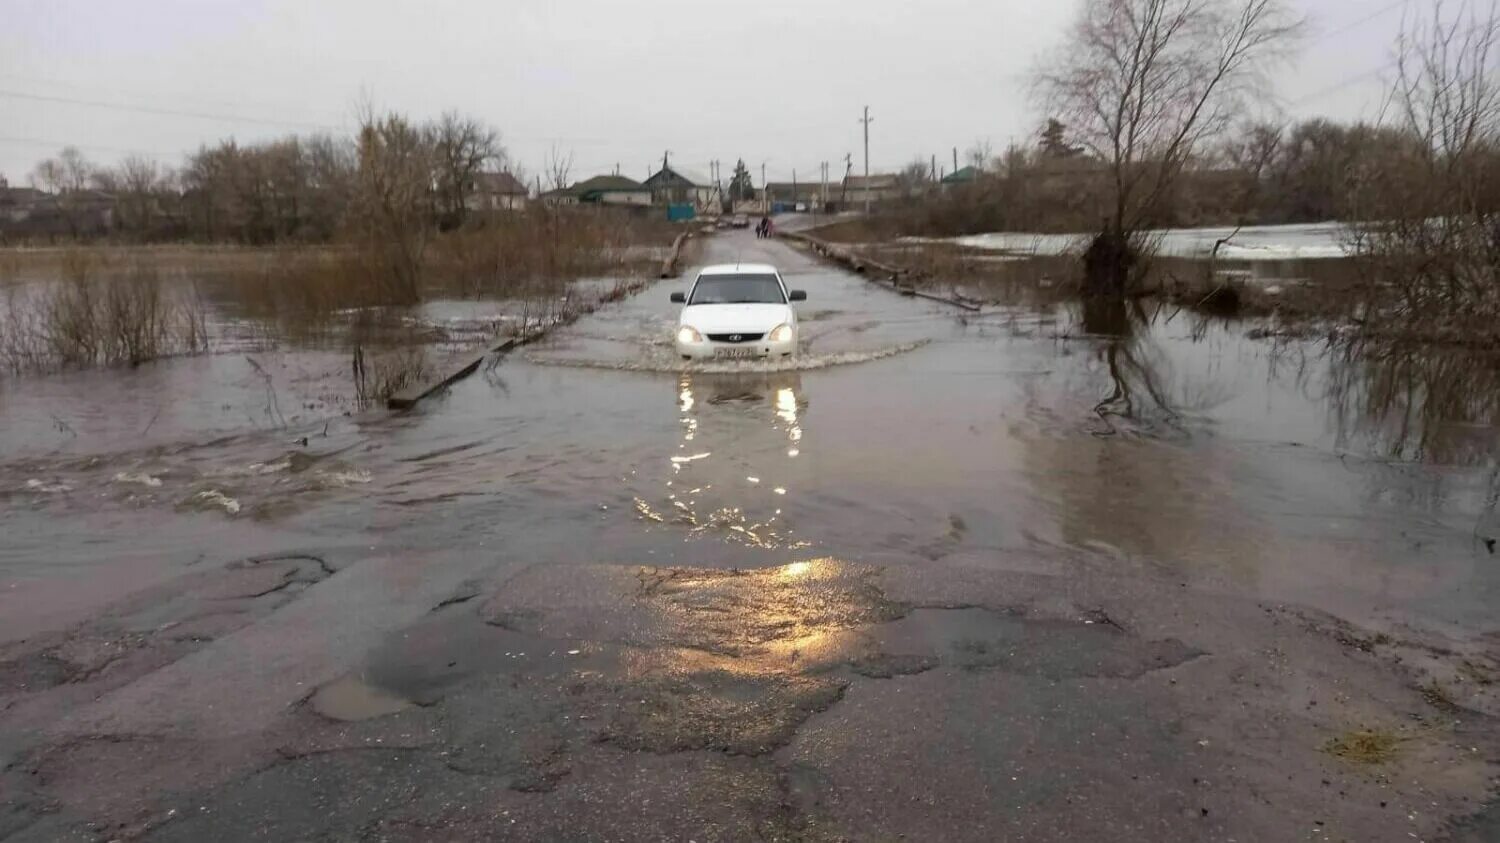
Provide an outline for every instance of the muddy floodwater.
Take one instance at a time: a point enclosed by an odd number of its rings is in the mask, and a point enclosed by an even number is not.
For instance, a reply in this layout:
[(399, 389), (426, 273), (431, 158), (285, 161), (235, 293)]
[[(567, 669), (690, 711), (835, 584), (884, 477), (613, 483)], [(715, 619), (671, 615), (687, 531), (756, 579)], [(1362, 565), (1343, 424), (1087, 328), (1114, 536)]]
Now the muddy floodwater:
[[(1500, 634), (1498, 431), (1483, 413), (1435, 413), (1444, 382), (1422, 380), (1423, 365), (1352, 358), (1317, 342), (1249, 338), (1250, 325), (1146, 308), (1136, 315), (992, 306), (977, 314), (895, 294), (782, 245), (735, 234), (709, 240), (703, 260), (774, 262), (809, 299), (800, 307), (804, 352), (790, 363), (685, 366), (670, 349), (679, 280), (660, 282), (480, 371), (405, 415), (266, 412), (266, 380), (235, 356), (174, 360), (132, 371), (67, 374), (0, 386), (0, 760), (14, 784), (0, 838), (58, 839), (101, 822), (154, 840), (383, 835), (403, 828), (414, 839), (635, 839), (633, 827), (701, 839), (1087, 839), (1384, 839), (1489, 833)], [(1386, 768), (1359, 767), (1326, 750), (1342, 733), (1391, 729), (1405, 752)], [(107, 775), (143, 763), (156, 772), (121, 789)], [(1417, 690), (1438, 681), (1447, 709)]]

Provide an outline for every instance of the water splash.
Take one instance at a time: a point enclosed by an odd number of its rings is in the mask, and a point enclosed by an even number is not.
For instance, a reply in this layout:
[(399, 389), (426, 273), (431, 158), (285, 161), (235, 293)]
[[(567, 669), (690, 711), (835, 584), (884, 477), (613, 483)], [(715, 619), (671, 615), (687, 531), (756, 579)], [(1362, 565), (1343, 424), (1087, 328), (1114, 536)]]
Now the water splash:
[(627, 360), (615, 360), (551, 357), (541, 354), (527, 354), (527, 360), (534, 364), (559, 367), (641, 372), (728, 374), (733, 373), (768, 373), (806, 371), (870, 362), (910, 352), (929, 344), (929, 338), (916, 341), (866, 350), (805, 354), (778, 360), (744, 360), (701, 362), (690, 362), (666, 356)]
[(204, 510), (217, 508), (223, 510), (230, 515), (238, 515), (242, 508), (239, 501), (215, 489), (208, 489), (195, 494), (185, 502), (186, 507)]
[(152, 488), (156, 488), (162, 486), (162, 480), (145, 472), (139, 473), (119, 472), (114, 475), (113, 480), (118, 483), (130, 483), (143, 485)]

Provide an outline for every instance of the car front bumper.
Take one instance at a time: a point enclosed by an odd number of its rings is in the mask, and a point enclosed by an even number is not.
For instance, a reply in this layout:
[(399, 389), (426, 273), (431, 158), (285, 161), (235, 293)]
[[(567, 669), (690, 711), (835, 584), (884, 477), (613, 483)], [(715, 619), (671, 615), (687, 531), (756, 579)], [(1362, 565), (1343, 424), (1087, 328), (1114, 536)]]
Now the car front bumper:
[(786, 357), (796, 353), (797, 341), (795, 335), (790, 339), (778, 342), (765, 339), (751, 342), (736, 343), (718, 342), (706, 339), (696, 343), (686, 343), (679, 341), (675, 343), (678, 354), (684, 358), (699, 362), (718, 360), (751, 359), (776, 359)]

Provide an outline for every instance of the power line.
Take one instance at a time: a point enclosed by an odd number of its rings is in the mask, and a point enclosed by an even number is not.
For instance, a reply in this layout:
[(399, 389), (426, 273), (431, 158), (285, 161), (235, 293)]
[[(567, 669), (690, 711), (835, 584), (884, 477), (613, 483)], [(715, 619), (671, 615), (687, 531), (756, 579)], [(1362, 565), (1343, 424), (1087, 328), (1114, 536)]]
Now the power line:
[(154, 151), (75, 143), (32, 137), (0, 136), (0, 142), (15, 145), (33, 146), (59, 149), (70, 146), (83, 150), (116, 154), (141, 155), (165, 159), (174, 159), (181, 158), (185, 153), (166, 153)]
[(57, 103), (176, 117), (313, 129), (323, 131), (337, 131), (339, 127), (327, 124), (319, 124), (302, 121), (263, 119), (244, 116), (131, 105), (121, 103), (37, 94), (10, 90), (0, 90), (0, 97), (33, 101)]
[(1312, 39), (1309, 43), (1318, 43), (1348, 32), (1380, 17), (1406, 4), (1407, 0), (1395, 0), (1387, 5), (1367, 15)]
[(250, 100), (241, 98), (233, 101), (211, 99), (183, 92), (161, 91), (154, 92), (110, 87), (102, 88), (63, 80), (4, 73), (0, 73), (0, 79), (29, 86), (38, 85), (65, 88), (95, 96), (125, 97), (140, 100), (158, 100), (165, 98), (185, 101), (188, 108), (204, 105), (214, 108), (239, 108), (248, 107), (281, 111), (300, 112), (304, 117), (323, 116), (304, 106), (285, 103)]
[(1347, 78), (1327, 87), (1288, 101), (1286, 105), (1295, 106), (1337, 92), (1388, 70), (1394, 69), (1400, 61), (1391, 61), (1377, 67)]
[[(1379, 66), (1341, 80), (1329, 86), (1289, 101), (1287, 105), (1293, 106), (1317, 99), (1342, 90), (1397, 66), (1399, 60), (1393, 60)], [(1318, 43), (1338, 36), (1385, 15), (1405, 5), (1408, 0), (1396, 0), (1365, 16), (1359, 18), (1313, 39), (1311, 43)]]

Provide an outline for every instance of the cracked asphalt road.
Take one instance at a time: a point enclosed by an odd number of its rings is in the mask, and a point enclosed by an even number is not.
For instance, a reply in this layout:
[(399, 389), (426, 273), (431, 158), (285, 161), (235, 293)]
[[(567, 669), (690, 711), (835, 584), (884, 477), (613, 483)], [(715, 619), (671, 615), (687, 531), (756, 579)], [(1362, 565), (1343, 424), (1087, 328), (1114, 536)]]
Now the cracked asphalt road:
[[(1364, 597), (1362, 580), (1336, 593), (1276, 574), (1314, 559), (1274, 560), (1207, 542), (1205, 528), (1170, 546), (1166, 526), (1134, 546), (1040, 539), (1043, 505), (1013, 526), (1007, 509), (1031, 498), (1002, 491), (1023, 469), (1005, 451), (993, 465), (982, 434), (898, 435), (904, 449), (826, 406), (854, 376), (915, 388), (965, 335), (943, 311), (901, 299), (772, 244), (731, 237), (709, 251), (776, 261), (811, 291), (824, 341), (842, 355), (925, 338), (931, 349), (854, 368), (712, 377), (579, 369), (575, 364), (661, 317), (664, 286), (576, 326), (530, 360), (505, 361), (419, 413), (337, 431), (321, 446), (374, 479), (345, 493), (277, 486), (274, 474), (222, 471), (221, 464), (273, 465), (279, 443), (253, 438), (135, 459), (162, 462), (163, 490), (191, 459), (194, 491), (209, 477), (235, 477), (224, 493), (276, 502), (265, 518), (174, 544), (151, 536), (226, 516), (174, 510), (167, 499), (134, 498), (112, 527), (72, 511), (41, 511), (52, 530), (95, 526), (94, 539), (122, 549), (121, 573), (75, 602), (13, 616), (0, 648), (0, 840), (424, 840), (1075, 840), (1497, 840), (1497, 635), (1486, 627), (1356, 610), (1403, 600), (1412, 586)], [(1212, 479), (1152, 441), (1104, 443), (1086, 434), (1071, 447), (1176, 470), (1212, 489)], [(1108, 489), (1065, 488), (1061, 509), (1099, 511)], [(1378, 736), (1388, 751), (1363, 759), (1332, 750), (1354, 735)], [(1294, 554), (1304, 535), (1267, 534), (1262, 546)], [(900, 393), (865, 389), (871, 421)], [(1174, 564), (1175, 547), (1186, 557), (1210, 547), (1202, 567)], [(1028, 440), (1027, 460), (1058, 445)], [(634, 346), (609, 361), (638, 362)], [(975, 492), (1002, 489), (994, 506)]]

